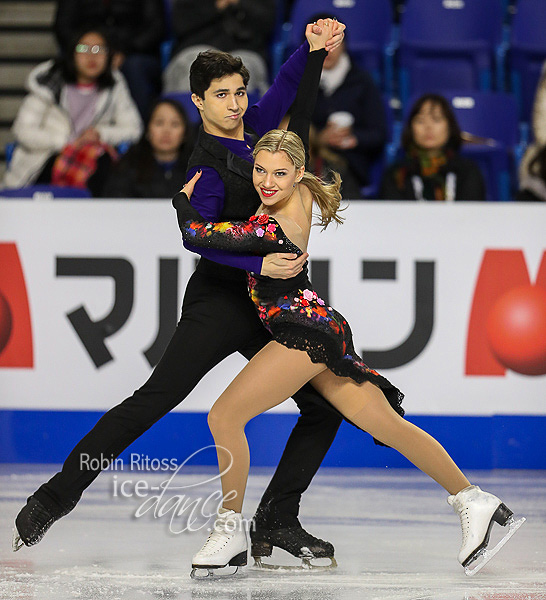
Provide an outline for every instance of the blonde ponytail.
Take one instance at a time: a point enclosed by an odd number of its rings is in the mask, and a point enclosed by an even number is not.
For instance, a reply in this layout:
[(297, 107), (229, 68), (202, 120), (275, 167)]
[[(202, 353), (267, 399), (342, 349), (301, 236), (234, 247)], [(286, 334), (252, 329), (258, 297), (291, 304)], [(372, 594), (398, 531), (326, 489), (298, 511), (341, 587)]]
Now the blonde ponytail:
[[(332, 220), (341, 225), (344, 219), (337, 214), (340, 210), (341, 192), (341, 176), (336, 172), (332, 172), (332, 182), (327, 183), (306, 170), (300, 182), (307, 187), (311, 193), (320, 210), (320, 219), (318, 224), (324, 229)], [(274, 153), (284, 151), (297, 170), (305, 165), (305, 150), (302, 142), (298, 135), (291, 131), (277, 129), (267, 132), (257, 143), (253, 152), (253, 158), (262, 150)]]
[(340, 225), (344, 219), (338, 213), (345, 209), (340, 208), (340, 203), (342, 198), (340, 190), (342, 181), (339, 173), (332, 171), (332, 183), (325, 182), (310, 172), (305, 171), (301, 181), (310, 191), (320, 211), (320, 219), (318, 223), (324, 230), (333, 220)]

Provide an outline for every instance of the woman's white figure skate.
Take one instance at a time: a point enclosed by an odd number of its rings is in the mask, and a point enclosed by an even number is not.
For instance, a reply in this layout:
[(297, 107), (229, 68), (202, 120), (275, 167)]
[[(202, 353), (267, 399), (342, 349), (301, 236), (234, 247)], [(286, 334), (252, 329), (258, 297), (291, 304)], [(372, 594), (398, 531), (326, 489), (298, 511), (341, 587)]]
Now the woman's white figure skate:
[(247, 564), (247, 554), (248, 546), (245, 525), (241, 513), (237, 513), (231, 510), (226, 510), (221, 508), (215, 521), (213, 529), (202, 548), (192, 559), (192, 570), (190, 576), (196, 579), (203, 579), (213, 576), (216, 570), (229, 566), (236, 567), (232, 573), (222, 573), (222, 575), (233, 575), (238, 572), (238, 568)]
[[(458, 493), (448, 497), (448, 502), (460, 517), (462, 529), (462, 544), (458, 558), (465, 570), (466, 575), (472, 576), (487, 564), (525, 521), (525, 517), (515, 520), (511, 511), (494, 495), (483, 491), (477, 486), (469, 486)], [(494, 522), (508, 528), (504, 536), (493, 549), (488, 548), (490, 535)]]

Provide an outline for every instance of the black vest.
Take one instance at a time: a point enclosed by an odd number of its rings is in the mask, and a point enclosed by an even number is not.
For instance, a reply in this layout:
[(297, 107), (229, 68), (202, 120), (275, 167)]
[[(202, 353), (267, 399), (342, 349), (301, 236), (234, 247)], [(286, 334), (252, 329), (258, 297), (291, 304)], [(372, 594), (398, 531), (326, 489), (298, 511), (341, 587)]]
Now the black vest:
[[(260, 203), (259, 198), (252, 183), (252, 164), (231, 152), (211, 135), (207, 134), (201, 125), (195, 147), (188, 161), (188, 171), (194, 166), (205, 166), (214, 168), (222, 179), (225, 193), (224, 204), (219, 220), (246, 220), (255, 213)], [(196, 270), (212, 276), (246, 281), (246, 274), (241, 270), (201, 258)], [(245, 132), (251, 135), (254, 145), (259, 137), (249, 128), (245, 128)]]

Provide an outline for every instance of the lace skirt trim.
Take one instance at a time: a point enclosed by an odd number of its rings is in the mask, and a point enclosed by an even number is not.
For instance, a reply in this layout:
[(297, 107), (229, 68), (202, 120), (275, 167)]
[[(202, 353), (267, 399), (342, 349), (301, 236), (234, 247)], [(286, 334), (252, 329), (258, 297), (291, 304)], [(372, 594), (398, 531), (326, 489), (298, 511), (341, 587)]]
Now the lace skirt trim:
[[(384, 377), (366, 366), (358, 356), (354, 357), (350, 355), (340, 356), (339, 351), (328, 339), (322, 340), (315, 339), (310, 340), (305, 336), (305, 332), (293, 325), (285, 328), (275, 328), (273, 332), (275, 341), (289, 348), (295, 349), (306, 352), (313, 363), (324, 363), (336, 376), (352, 378), (358, 384), (369, 381), (381, 389), (390, 405), (400, 416), (404, 416), (405, 411), (402, 407), (404, 394)], [(383, 446), (387, 445), (374, 438), (375, 444)], [(352, 425), (356, 425), (344, 417)]]

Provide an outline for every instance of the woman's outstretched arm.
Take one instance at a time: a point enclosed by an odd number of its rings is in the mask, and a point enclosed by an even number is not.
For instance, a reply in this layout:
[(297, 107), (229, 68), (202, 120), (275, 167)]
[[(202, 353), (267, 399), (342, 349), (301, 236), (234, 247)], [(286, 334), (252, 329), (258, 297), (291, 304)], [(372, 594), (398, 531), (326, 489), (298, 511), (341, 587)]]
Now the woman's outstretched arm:
[(294, 252), (293, 247), (289, 248), (284, 235), (277, 221), (267, 215), (254, 216), (246, 221), (228, 221), (215, 223), (207, 221), (193, 208), (186, 193), (181, 191), (173, 199), (173, 205), (177, 212), (178, 222), (184, 241), (194, 246), (211, 248), (236, 252), (251, 252), (261, 255), (272, 253)]

